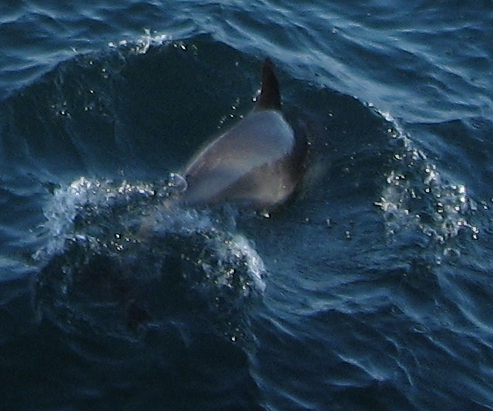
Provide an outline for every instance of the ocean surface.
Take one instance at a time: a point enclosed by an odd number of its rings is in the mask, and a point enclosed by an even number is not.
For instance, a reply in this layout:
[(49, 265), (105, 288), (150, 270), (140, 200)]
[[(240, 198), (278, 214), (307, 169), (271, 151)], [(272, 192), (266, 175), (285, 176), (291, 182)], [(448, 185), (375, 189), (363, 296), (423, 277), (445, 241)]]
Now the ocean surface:
[[(493, 410), (493, 5), (492, 1), (372, 1), (272, 0), (199, 2), (187, 0), (97, 1), (13, 0), (0, 3), (0, 410), (318, 410), (384, 411)], [(311, 144), (302, 191), (292, 202), (272, 213), (256, 213), (229, 205), (214, 208), (168, 207), (167, 198), (180, 188), (176, 176), (195, 151), (250, 112), (259, 91), (261, 63), (268, 56), (276, 65), (286, 118)]]

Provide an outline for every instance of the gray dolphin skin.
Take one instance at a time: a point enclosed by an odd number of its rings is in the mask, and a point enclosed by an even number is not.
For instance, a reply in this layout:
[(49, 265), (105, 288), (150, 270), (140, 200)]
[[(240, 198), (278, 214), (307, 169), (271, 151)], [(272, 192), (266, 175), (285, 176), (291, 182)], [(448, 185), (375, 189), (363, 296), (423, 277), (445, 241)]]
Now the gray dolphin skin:
[(269, 209), (280, 205), (293, 195), (300, 182), (306, 150), (306, 142), (296, 137), (294, 131), (285, 119), (281, 111), (281, 102), (279, 88), (271, 60), (267, 59), (263, 63), (262, 80), (262, 91), (254, 108), (245, 118), (212, 142), (192, 158), (181, 174), (187, 182), (187, 189), (180, 199), (187, 204), (200, 205), (228, 202), (255, 209)]

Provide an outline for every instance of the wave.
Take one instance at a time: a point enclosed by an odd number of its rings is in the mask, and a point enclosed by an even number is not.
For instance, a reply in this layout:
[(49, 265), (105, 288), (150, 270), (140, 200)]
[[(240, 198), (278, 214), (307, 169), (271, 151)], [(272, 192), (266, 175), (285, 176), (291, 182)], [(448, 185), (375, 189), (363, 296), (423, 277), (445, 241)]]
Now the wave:
[(167, 185), (134, 184), (124, 181), (119, 183), (81, 178), (68, 186), (57, 189), (45, 208), (47, 245), (37, 253), (36, 258), (45, 261), (44, 267), (37, 278), (37, 307), (60, 326), (79, 327), (78, 322), (112, 333), (127, 329), (130, 336), (132, 329), (177, 322), (187, 328), (186, 334), (192, 333), (193, 326), (187, 323), (186, 318), (195, 325), (198, 320), (212, 323), (211, 328), (235, 341), (244, 336), (248, 307), (265, 289), (263, 278), (265, 270), (262, 260), (246, 238), (223, 224), (224, 216), (213, 216), (211, 211), (200, 211), (181, 207), (168, 198), (169, 194), (163, 188)]

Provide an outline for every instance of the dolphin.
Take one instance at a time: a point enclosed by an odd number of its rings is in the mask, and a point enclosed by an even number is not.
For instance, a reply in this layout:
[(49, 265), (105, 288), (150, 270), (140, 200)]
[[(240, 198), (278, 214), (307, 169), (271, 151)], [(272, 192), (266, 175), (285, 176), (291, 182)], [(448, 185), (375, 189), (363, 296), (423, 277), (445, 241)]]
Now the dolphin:
[(249, 208), (267, 210), (281, 205), (294, 194), (301, 181), (307, 149), (307, 141), (295, 135), (293, 129), (283, 116), (278, 82), (274, 70), (274, 65), (270, 59), (266, 59), (263, 64), (261, 93), (252, 111), (234, 126), (214, 140), (192, 158), (181, 173), (186, 181), (187, 188), (180, 198), (187, 205), (205, 205), (226, 202)]

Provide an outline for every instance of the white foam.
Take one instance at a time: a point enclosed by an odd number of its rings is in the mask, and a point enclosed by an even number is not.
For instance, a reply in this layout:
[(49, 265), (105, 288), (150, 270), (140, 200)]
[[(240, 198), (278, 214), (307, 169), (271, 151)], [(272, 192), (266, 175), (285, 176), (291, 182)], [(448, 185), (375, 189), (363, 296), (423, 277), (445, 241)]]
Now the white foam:
[[(265, 273), (265, 267), (263, 261), (256, 251), (251, 245), (249, 241), (242, 235), (237, 233), (233, 235), (231, 239), (221, 243), (219, 250), (221, 257), (225, 262), (232, 258), (239, 260), (244, 260), (249, 273), (249, 277), (253, 279), (255, 284), (255, 288), (261, 292), (265, 291), (266, 286), (263, 277)], [(245, 293), (249, 293), (249, 289), (244, 283), (242, 286)]]
[[(247, 274), (247, 278), (241, 280), (240, 285), (246, 294), (251, 290), (249, 279), (253, 281), (253, 288), (261, 292), (266, 288), (262, 278), (265, 272), (263, 261), (247, 239), (239, 233), (229, 231), (231, 227), (223, 225), (216, 215), (212, 215), (210, 211), (183, 207), (171, 199), (177, 189), (182, 190), (181, 178), (174, 174), (169, 178), (170, 184), (163, 182), (160, 190), (156, 189), (156, 185), (123, 181), (118, 183), (111, 180), (93, 180), (81, 177), (67, 186), (57, 189), (44, 208), (48, 241), (46, 246), (35, 254), (35, 258), (42, 260), (64, 251), (67, 240), (83, 241), (108, 247), (119, 252), (125, 252), (127, 247), (142, 242), (152, 242), (154, 238), (164, 238), (171, 233), (183, 239), (194, 238), (211, 252), (211, 270), (215, 270), (213, 274), (214, 280), (218, 285), (231, 283), (231, 271), (217, 269), (223, 266), (234, 267)], [(208, 263), (208, 256), (204, 261), (204, 269)]]

